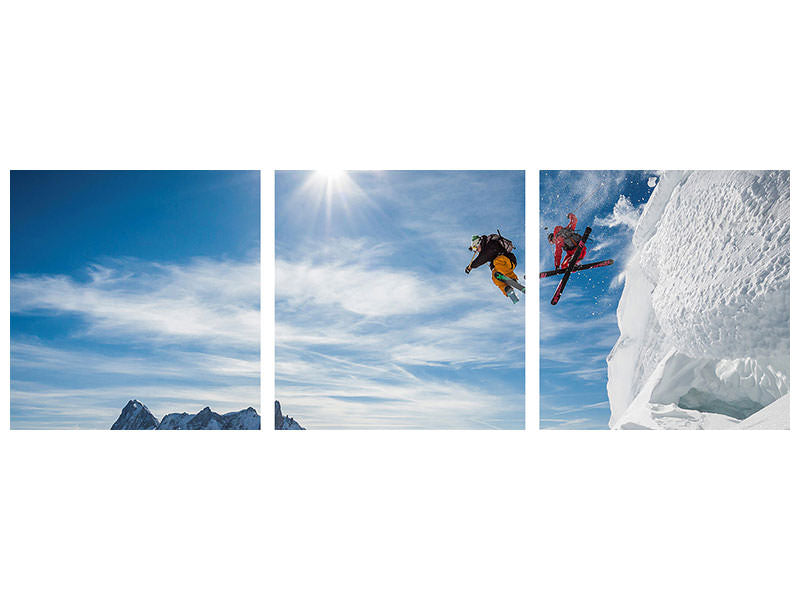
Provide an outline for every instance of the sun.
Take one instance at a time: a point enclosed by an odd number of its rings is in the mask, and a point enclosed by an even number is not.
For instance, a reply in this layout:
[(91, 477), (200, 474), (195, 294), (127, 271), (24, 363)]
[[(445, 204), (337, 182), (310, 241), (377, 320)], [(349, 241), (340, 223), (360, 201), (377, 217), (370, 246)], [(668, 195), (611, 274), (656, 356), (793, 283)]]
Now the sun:
[(341, 170), (317, 170), (312, 177), (313, 183), (321, 194), (329, 214), (333, 202), (347, 203), (347, 193), (351, 187), (349, 178), (345, 171)]
[(318, 170), (314, 173), (322, 179), (323, 179), (328, 183), (333, 183), (340, 180), (344, 178), (346, 174), (344, 170)]
[(342, 196), (348, 186), (349, 178), (344, 170), (316, 170), (313, 176), (317, 187), (323, 190), (324, 199), (329, 208), (336, 196)]
[(304, 217), (323, 216), (327, 227), (331, 226), (335, 218), (350, 219), (357, 210), (368, 200), (365, 193), (346, 170), (320, 169), (310, 173), (300, 188), (297, 198), (307, 204), (304, 210)]

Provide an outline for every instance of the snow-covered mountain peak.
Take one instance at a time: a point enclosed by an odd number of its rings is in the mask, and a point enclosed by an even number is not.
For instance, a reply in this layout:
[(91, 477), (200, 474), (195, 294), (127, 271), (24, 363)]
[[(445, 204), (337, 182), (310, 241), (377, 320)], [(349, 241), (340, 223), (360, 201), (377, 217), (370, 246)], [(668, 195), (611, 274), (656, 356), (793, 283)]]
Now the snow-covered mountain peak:
[(221, 415), (212, 411), (210, 407), (206, 407), (194, 415), (185, 412), (168, 414), (159, 422), (141, 402), (131, 401), (124, 407), (121, 415), (111, 429), (151, 429), (174, 430), (206, 430), (210, 429), (221, 430), (247, 430), (260, 429), (260, 417), (255, 409), (251, 407), (242, 410)]
[(275, 430), (305, 430), (293, 418), (283, 415), (281, 409), (280, 403), (276, 399), (275, 404)]
[(133, 429), (140, 430), (154, 429), (158, 428), (159, 422), (143, 404), (137, 400), (132, 399), (124, 407), (120, 415), (111, 428), (113, 430), (129, 430)]
[(239, 430), (248, 429), (260, 429), (260, 417), (253, 407), (249, 407), (241, 411), (229, 413), (222, 415), (226, 425), (225, 429), (235, 429)]

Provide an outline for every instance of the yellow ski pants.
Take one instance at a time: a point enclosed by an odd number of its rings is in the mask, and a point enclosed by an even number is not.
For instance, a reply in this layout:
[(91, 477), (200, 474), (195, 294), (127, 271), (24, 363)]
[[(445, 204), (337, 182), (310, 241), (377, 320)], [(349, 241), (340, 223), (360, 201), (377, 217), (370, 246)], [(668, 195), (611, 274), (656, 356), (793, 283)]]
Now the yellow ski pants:
[(493, 283), (505, 294), (506, 283), (495, 278), (495, 272), (498, 272), (517, 281), (518, 279), (513, 270), (514, 266), (508, 257), (501, 255), (494, 259), (491, 274)]

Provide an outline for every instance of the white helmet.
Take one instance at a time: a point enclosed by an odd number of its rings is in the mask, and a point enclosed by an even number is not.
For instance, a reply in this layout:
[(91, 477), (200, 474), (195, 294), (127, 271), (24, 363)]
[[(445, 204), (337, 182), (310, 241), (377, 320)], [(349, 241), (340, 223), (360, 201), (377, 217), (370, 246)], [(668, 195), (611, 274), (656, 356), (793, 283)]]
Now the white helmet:
[(477, 252), (480, 250), (481, 240), (481, 236), (477, 235), (473, 235), (471, 241), (470, 250)]

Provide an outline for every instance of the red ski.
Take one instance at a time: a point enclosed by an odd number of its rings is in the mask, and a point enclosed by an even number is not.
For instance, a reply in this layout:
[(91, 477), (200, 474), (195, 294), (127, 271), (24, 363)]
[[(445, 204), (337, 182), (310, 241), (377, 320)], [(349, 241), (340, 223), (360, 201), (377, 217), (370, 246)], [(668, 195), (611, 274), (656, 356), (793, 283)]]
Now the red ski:
[[(614, 259), (607, 259), (609, 260), (600, 261), (592, 263), (588, 263), (576, 266), (572, 270), (573, 272), (583, 270), (590, 269), (598, 267), (610, 265), (614, 263)], [(565, 273), (568, 269), (557, 269), (540, 273), (540, 278), (543, 278), (551, 276)]]
[[(562, 293), (580, 255), (580, 252), (576, 249), (560, 283), (559, 284), (551, 301), (551, 305), (556, 305), (561, 297)], [(591, 232), (591, 228), (587, 226), (582, 237), (582, 243), (585, 243)]]

